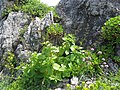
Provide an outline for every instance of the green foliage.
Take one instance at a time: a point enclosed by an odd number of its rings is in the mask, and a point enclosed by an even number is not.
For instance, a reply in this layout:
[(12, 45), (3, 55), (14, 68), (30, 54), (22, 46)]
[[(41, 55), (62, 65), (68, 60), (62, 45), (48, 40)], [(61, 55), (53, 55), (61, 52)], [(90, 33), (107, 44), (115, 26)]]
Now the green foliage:
[(47, 29), (47, 32), (50, 34), (54, 34), (55, 35), (64, 33), (63, 32), (63, 30), (62, 25), (61, 25), (57, 23), (55, 24), (50, 25)]
[(48, 42), (48, 40), (55, 45), (61, 45), (62, 41), (63, 34), (63, 30), (62, 25), (61, 25), (57, 23), (50, 25), (47, 29), (46, 39)]
[(113, 56), (113, 59), (116, 60), (114, 61), (119, 63), (120, 61), (120, 57), (118, 56)]
[[(119, 80), (120, 76), (120, 70), (117, 74), (113, 75), (105, 76), (101, 76), (94, 81), (93, 83), (89, 84), (87, 84), (84, 80), (79, 86), (77, 85), (76, 84), (75, 89), (71, 89), (71, 85), (69, 84), (66, 85), (66, 90), (120, 90), (120, 78)], [(0, 86), (1, 89), (2, 87), (2, 90), (16, 90), (14, 89), (21, 90), (26, 90), (26, 89), (23, 88), (23, 85), (22, 87), (19, 79), (18, 81), (14, 81), (11, 85), (8, 85), (8, 81), (4, 82), (5, 81), (1, 82), (0, 83), (1, 88)], [(46, 88), (42, 89), (42, 88), (39, 87), (41, 86), (34, 86), (30, 88), (28, 87), (26, 87), (27, 89), (28, 90), (49, 90)], [(8, 87), (3, 87), (6, 85)], [(36, 88), (37, 87), (39, 88)]]
[(114, 51), (114, 46), (113, 46), (110, 44), (105, 44), (107, 45), (102, 45), (97, 48), (97, 50), (102, 52), (102, 54), (100, 56), (101, 60), (102, 58), (109, 59), (107, 58), (112, 58), (115, 52)]
[(28, 25), (26, 25), (21, 29), (19, 30), (21, 38), (22, 36), (23, 38), (24, 33), (27, 31), (28, 27)]
[(106, 22), (102, 28), (101, 33), (102, 36), (106, 42), (106, 44), (105, 44), (101, 46), (100, 45), (101, 50), (103, 53), (102, 57), (103, 55), (103, 57), (108, 59), (109, 58), (110, 58), (116, 61), (117, 62), (119, 62), (120, 60), (117, 56), (113, 56), (115, 55), (115, 48), (117, 44), (120, 44), (120, 15), (112, 18), (111, 18), (107, 21)]
[[(39, 90), (40, 87), (42, 89), (40, 90), (45, 90), (51, 86), (51, 84), (54, 84), (54, 86), (57, 82), (62, 81), (63, 78), (68, 78), (72, 76), (80, 76), (86, 74), (92, 75), (94, 72), (94, 75), (97, 69), (94, 68), (95, 67), (97, 68), (97, 66), (100, 62), (96, 55), (90, 52), (91, 51), (84, 50), (80, 47), (76, 45), (75, 44), (75, 37), (69, 34), (63, 38), (64, 41), (61, 46), (54, 46), (50, 43), (48, 41), (44, 43), (43, 42), (44, 46), (41, 53), (33, 53), (30, 59), (30, 63), (24, 66), (23, 74), (19, 81), (20, 86), (19, 84), (18, 86), (23, 87), (23, 90), (27, 88), (29, 88), (29, 90)], [(13, 88), (13, 85), (12, 86)], [(16, 88), (16, 85), (15, 86)]]
[(52, 10), (55, 17), (59, 17), (57, 13), (56, 12), (56, 7), (52, 6), (54, 7), (51, 7)]
[(11, 11), (12, 13), (12, 8), (9, 7), (5, 9), (2, 13), (2, 17), (3, 17), (7, 16)]
[(101, 32), (104, 39), (108, 40), (112, 43), (110, 44), (120, 44), (120, 15), (113, 18), (110, 18), (104, 25), (102, 28)]
[(10, 70), (12, 76), (14, 74), (15, 70), (16, 61), (15, 58), (14, 54), (10, 52), (7, 52), (4, 56), (5, 64), (2, 66), (4, 66)]
[[(8, 87), (10, 83), (9, 79), (1, 79), (0, 81), (0, 90), (7, 90), (6, 87), (7, 89), (7, 85)], [(1, 78), (1, 75), (0, 77)]]
[(2, 15), (2, 16), (6, 16), (8, 14), (12, 11), (20, 11), (30, 14), (34, 16), (39, 16), (37, 17), (43, 18), (48, 12), (52, 10), (52, 8), (48, 6), (47, 5), (40, 2), (40, 0), (24, 0), (22, 1), (22, 0), (18, 2), (17, 0), (14, 5), (11, 7), (7, 7), (4, 11)]
[[(74, 87), (76, 88), (73, 90), (116, 90), (120, 90), (120, 78), (119, 80), (120, 76), (120, 70), (116, 75), (102, 76), (98, 78), (97, 79), (97, 80), (92, 83), (88, 85), (86, 82), (82, 82), (78, 87), (78, 85)], [(72, 90), (74, 89), (71, 89), (71, 85), (69, 84), (67, 84), (67, 89), (65, 90)]]

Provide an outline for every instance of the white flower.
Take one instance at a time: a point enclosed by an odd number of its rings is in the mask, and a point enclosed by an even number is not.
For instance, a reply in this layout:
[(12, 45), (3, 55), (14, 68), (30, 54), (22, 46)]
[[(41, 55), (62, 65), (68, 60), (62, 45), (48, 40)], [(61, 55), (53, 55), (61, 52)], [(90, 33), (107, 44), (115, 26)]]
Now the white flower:
[(94, 51), (94, 48), (90, 48), (91, 51)]
[(61, 88), (57, 88), (54, 90), (63, 90)]
[(71, 80), (71, 84), (74, 85), (78, 85), (78, 77), (73, 77)]
[(85, 58), (82, 58), (82, 61), (85, 61)]
[(107, 65), (105, 65), (105, 67), (110, 67)]
[(105, 66), (103, 65), (99, 65), (103, 68)]
[(108, 63), (104, 62), (102, 63), (105, 65)]
[(103, 61), (105, 61), (105, 58), (102, 58)]
[(98, 53), (96, 54), (101, 55), (102, 53), (102, 51), (98, 51)]

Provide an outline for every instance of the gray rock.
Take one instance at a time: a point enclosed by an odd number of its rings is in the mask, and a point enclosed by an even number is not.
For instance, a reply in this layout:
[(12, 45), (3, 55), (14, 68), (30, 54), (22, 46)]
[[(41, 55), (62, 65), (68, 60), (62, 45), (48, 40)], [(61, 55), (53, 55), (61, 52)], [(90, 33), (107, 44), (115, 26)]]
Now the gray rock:
[(0, 67), (0, 71), (7, 73), (8, 71), (9, 70), (2, 66), (5, 62), (3, 55), (6, 55), (9, 51), (14, 53), (18, 64), (19, 66), (19, 61), (25, 62), (29, 62), (29, 58), (32, 52), (36, 51), (39, 52), (42, 40), (43, 42), (44, 40), (42, 39), (44, 39), (46, 31), (46, 28), (52, 24), (53, 22), (53, 14), (52, 12), (48, 13), (43, 19), (40, 20), (37, 16), (34, 20), (31, 20), (31, 17), (28, 15), (24, 13), (20, 12), (13, 12), (9, 13), (8, 17), (1, 20), (0, 21), (0, 62), (1, 60)]
[[(24, 28), (23, 27), (23, 25), (21, 28), (21, 23), (25, 25), (28, 24), (29, 24), (30, 18), (28, 15), (20, 12), (12, 12), (8, 15), (7, 19), (3, 18), (4, 19), (0, 20), (0, 63), (1, 61), (0, 66), (0, 71), (2, 71), (5, 73), (3, 74), (8, 74), (10, 73), (8, 68), (5, 68), (4, 65), (5, 61), (3, 56), (6, 56), (7, 58), (7, 52), (14, 52), (15, 56), (16, 54), (15, 49), (16, 51), (17, 46), (20, 42), (19, 41), (19, 37), (20, 33), (19, 30)], [(21, 54), (20, 52), (19, 54)], [(18, 62), (17, 60), (16, 62)]]
[(16, 51), (15, 49), (15, 54), (16, 54), (18, 59), (21, 61), (22, 59), (22, 62), (29, 62), (29, 58), (32, 52), (29, 50), (25, 50), (23, 46), (24, 45), (19, 44), (17, 47)]
[(26, 31), (24, 35), (25, 41), (25, 43), (28, 49), (30, 49), (32, 51), (38, 51), (39, 52), (42, 40), (43, 41), (44, 41), (45, 33), (46, 33), (46, 29), (45, 28), (51, 25), (52, 23), (53, 25), (53, 13), (51, 12), (49, 12), (44, 18), (40, 20), (37, 16), (35, 19), (36, 20), (31, 21), (30, 25), (28, 26), (28, 30)]
[(14, 5), (14, 1), (4, 0), (0, 0), (0, 21), (3, 17), (2, 18), (2, 14), (5, 8), (10, 6)]
[(108, 19), (115, 16), (120, 15), (120, 0), (61, 0), (57, 7), (57, 12), (62, 19), (61, 24), (63, 25), (63, 29), (64, 27), (66, 33), (71, 33), (76, 35), (78, 40), (78, 41), (83, 42), (83, 45), (86, 46), (95, 46), (102, 42), (102, 40), (98, 38), (100, 33), (101, 27)]
[(0, 43), (1, 43), (0, 47), (1, 51), (0, 52), (3, 56), (3, 53), (1, 52), (13, 51), (14, 47), (18, 45), (16, 44), (19, 44), (19, 39), (18, 41), (20, 33), (19, 30), (23, 28), (22, 26), (21, 28), (21, 23), (25, 25), (29, 23), (29, 19), (30, 19), (28, 15), (20, 12), (11, 12), (8, 16), (6, 20), (1, 21), (0, 26), (0, 32), (1, 30), (0, 37)]
[[(14, 53), (17, 53), (18, 55), (19, 48), (22, 47), (22, 51), (25, 50), (37, 51), (39, 47), (40, 43), (42, 39), (43, 33), (45, 36), (45, 28), (49, 26), (53, 23), (53, 16), (52, 12), (48, 13), (45, 18), (41, 19), (41, 20), (37, 17), (36, 16), (35, 20), (31, 21), (31, 17), (26, 14), (19, 12), (13, 12), (9, 14), (6, 20), (1, 20), (0, 25), (0, 47), (1, 51), (0, 52), (2, 57), (3, 53), (2, 51), (6, 52), (9, 51), (15, 51), (17, 49), (18, 51)], [(25, 29), (25, 31), (24, 32), (20, 32), (23, 30)], [(21, 42), (22, 46), (18, 44), (20, 44)], [(24, 28), (25, 27), (27, 28)], [(24, 35), (21, 35), (22, 34)]]

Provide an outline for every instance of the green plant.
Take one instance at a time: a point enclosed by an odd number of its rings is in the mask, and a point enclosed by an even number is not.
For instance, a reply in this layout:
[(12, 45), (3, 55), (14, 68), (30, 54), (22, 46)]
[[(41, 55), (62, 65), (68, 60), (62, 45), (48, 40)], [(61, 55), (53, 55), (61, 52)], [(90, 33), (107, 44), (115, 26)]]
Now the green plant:
[(120, 57), (118, 56), (113, 56), (113, 58), (116, 62), (120, 62)]
[(12, 13), (12, 8), (9, 7), (5, 9), (2, 11), (2, 17), (3, 17), (7, 16), (11, 11)]
[[(87, 83), (83, 81), (81, 84), (82, 85), (77, 86), (79, 85), (75, 86), (75, 89), (73, 90), (118, 90), (120, 89), (120, 79), (119, 81), (120, 76), (118, 75), (120, 74), (118, 71), (118, 74), (114, 75), (106, 76), (108, 77), (102, 76), (100, 76), (100, 77), (96, 79), (97, 80), (92, 83), (88, 85), (87, 84)], [(69, 84), (67, 84), (67, 89), (65, 90), (72, 90), (74, 89), (71, 89), (71, 85)]]
[(54, 46), (50, 43), (48, 41), (43, 43), (44, 45), (42, 46), (44, 46), (41, 53), (33, 53), (30, 59), (30, 63), (25, 65), (23, 68), (24, 68), (22, 77), (20, 78), (19, 83), (21, 85), (16, 84), (15, 86), (17, 85), (23, 88), (23, 90), (27, 88), (29, 88), (29, 90), (40, 90), (38, 89), (44, 90), (48, 89), (53, 84), (58, 84), (56, 83), (63, 80), (61, 79), (68, 78), (74, 76), (78, 76), (86, 74), (89, 74), (89, 76), (96, 73), (100, 73), (95, 71), (95, 69), (96, 71), (100, 62), (96, 55), (87, 50), (83, 50), (83, 48), (76, 45), (75, 44), (75, 37), (69, 34), (63, 38), (63, 42), (64, 41), (61, 46)]
[(62, 43), (63, 31), (62, 25), (61, 25), (57, 23), (51, 25), (47, 28), (46, 39), (47, 40), (48, 40), (55, 45), (60, 45)]
[(55, 24), (50, 25), (47, 29), (47, 32), (50, 34), (56, 34), (54, 35), (59, 34), (63, 33), (63, 30), (62, 25), (61, 25), (57, 23)]
[[(46, 14), (50, 11), (50, 7), (49, 7), (45, 4), (42, 3), (41, 4), (39, 0), (29, 0), (28, 3), (27, 3), (24, 5), (18, 8), (18, 9), (21, 8), (19, 9), (23, 11), (24, 12), (32, 14), (30, 15), (39, 16), (41, 19), (44, 15), (45, 17), (45, 13)], [(16, 9), (17, 9), (17, 8), (16, 7)]]
[(109, 20), (105, 22), (104, 26), (103, 26), (101, 31), (101, 35), (103, 38), (105, 42), (104, 41), (104, 45), (100, 46), (101, 49), (99, 49), (103, 52), (102, 56), (107, 59), (110, 58), (118, 62), (119, 61), (118, 57), (114, 56), (115, 55), (115, 51), (116, 45), (120, 44), (120, 15), (115, 17), (109, 19)]
[(111, 42), (112, 46), (114, 44), (120, 44), (120, 15), (118, 16), (117, 16), (113, 18), (111, 18), (107, 21), (106, 22), (102, 28), (101, 33), (102, 37), (107, 40)]
[(100, 59), (105, 58), (105, 59), (112, 58), (115, 52), (114, 49), (116, 47), (112, 46), (109, 42), (108, 44), (102, 45), (97, 48), (97, 52), (100, 51), (103, 53), (99, 56)]
[(13, 75), (14, 75), (15, 70), (16, 60), (14, 54), (11, 52), (7, 52), (4, 56), (4, 58), (5, 62), (3, 66), (4, 66), (10, 70), (12, 76)]
[(40, 2), (40, 0), (19, 0), (21, 1), (16, 0), (14, 5), (10, 7), (8, 7), (3, 11), (2, 15), (3, 17), (7, 15), (12, 11), (21, 11), (32, 15), (33, 16), (37, 16), (41, 18), (43, 18), (48, 12), (52, 10), (52, 8), (48, 6), (47, 5)]
[(28, 25), (26, 25), (21, 29), (19, 30), (21, 38), (22, 36), (23, 38), (24, 33), (27, 31), (28, 27)]
[[(10, 83), (9, 79), (3, 79), (3, 78), (0, 74), (0, 90), (7, 90), (7, 85), (8, 87)], [(2, 78), (1, 79), (1, 77), (2, 77)]]

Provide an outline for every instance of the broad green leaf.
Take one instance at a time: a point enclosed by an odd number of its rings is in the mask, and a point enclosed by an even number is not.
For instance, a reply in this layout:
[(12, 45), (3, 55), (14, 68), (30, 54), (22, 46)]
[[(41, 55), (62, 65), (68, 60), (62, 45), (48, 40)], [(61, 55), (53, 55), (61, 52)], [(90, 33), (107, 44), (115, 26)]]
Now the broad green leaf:
[(53, 69), (58, 70), (60, 69), (60, 65), (56, 63), (53, 64)]
[(73, 45), (69, 48), (73, 51), (75, 51), (76, 47), (76, 45)]
[(62, 64), (61, 63), (61, 68), (59, 68), (59, 71), (65, 71), (66, 66)]

